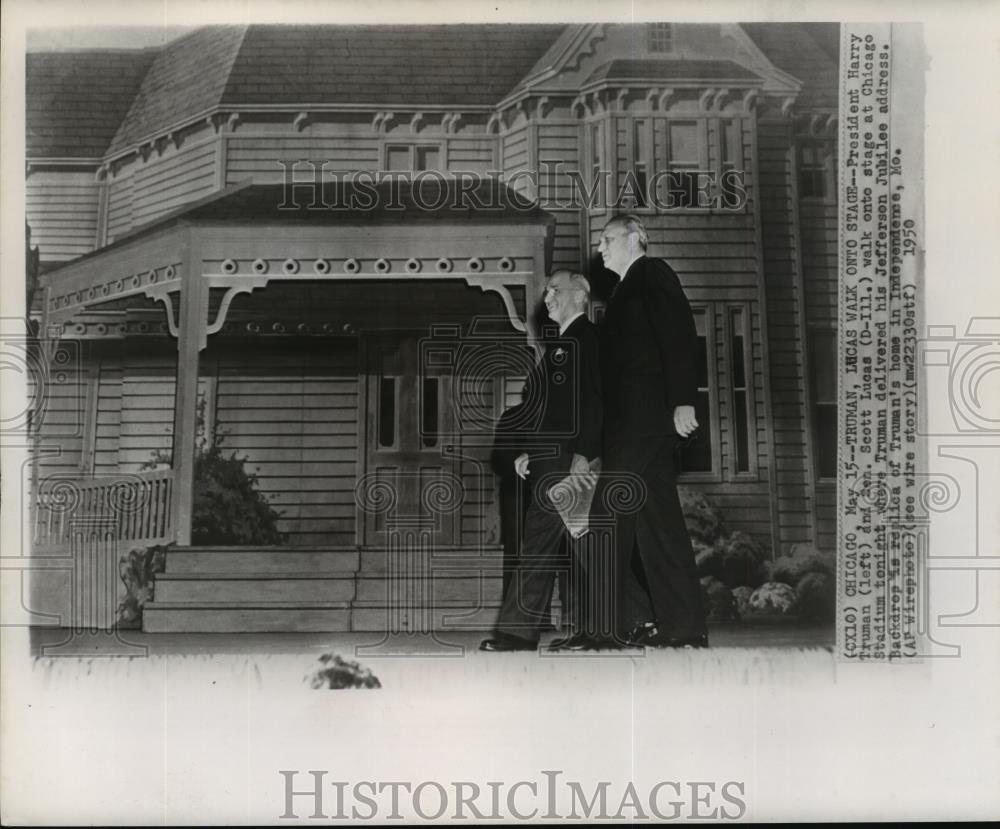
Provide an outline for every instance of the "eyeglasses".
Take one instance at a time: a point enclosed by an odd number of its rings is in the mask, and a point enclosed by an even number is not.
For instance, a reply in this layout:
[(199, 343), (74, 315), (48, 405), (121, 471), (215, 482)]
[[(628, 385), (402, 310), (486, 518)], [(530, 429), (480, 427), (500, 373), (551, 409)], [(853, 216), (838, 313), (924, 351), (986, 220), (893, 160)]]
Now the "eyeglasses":
[(600, 242), (605, 244), (609, 244), (616, 239), (628, 236), (628, 232), (624, 232), (618, 234), (614, 236), (610, 236), (606, 234), (602, 235)]

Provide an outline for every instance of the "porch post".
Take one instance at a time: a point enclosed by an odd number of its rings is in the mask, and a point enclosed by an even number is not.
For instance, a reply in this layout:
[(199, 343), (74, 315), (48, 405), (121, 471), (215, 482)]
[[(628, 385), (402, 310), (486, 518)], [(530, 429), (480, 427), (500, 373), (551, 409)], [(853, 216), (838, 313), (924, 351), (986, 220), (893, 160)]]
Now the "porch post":
[(193, 482), (197, 419), (197, 404), (199, 365), (199, 353), (206, 340), (208, 295), (207, 284), (201, 272), (200, 245), (191, 244), (181, 281), (178, 335), (178, 356), (176, 380), (172, 462), (174, 473), (172, 515), (176, 541), (179, 546), (189, 546), (191, 542), (193, 501)]

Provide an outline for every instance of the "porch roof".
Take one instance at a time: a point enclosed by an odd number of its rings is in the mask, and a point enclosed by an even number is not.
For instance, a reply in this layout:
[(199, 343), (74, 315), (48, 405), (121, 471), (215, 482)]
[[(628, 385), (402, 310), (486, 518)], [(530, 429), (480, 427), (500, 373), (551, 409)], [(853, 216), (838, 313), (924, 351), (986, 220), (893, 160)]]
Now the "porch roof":
[(254, 290), (274, 280), (319, 279), (342, 280), (403, 278), (425, 280), (456, 278), (501, 293), (513, 319), (518, 317), (509, 287), (543, 280), (550, 260), (555, 218), (495, 178), (473, 182), (439, 177), (416, 182), (399, 180), (378, 183), (344, 181), (330, 182), (327, 190), (297, 187), (294, 195), (283, 185), (244, 184), (183, 208), (116, 240), (113, 244), (56, 267), (42, 276), (41, 283), (48, 291), (45, 316), (49, 324), (65, 323), (82, 311), (140, 295), (170, 305), (169, 295), (180, 290), (185, 272), (198, 273), (212, 286), (235, 291)]
[(119, 237), (113, 243), (50, 269), (43, 277), (49, 283), (79, 264), (131, 246), (143, 238), (158, 235), (172, 228), (195, 225), (200, 226), (296, 225), (354, 227), (378, 225), (417, 226), (426, 224), (485, 225), (541, 225), (554, 228), (555, 217), (497, 179), (487, 178), (472, 182), (437, 176), (416, 181), (402, 179), (381, 182), (342, 180), (326, 182), (324, 187), (296, 184), (294, 191), (283, 185), (245, 183), (231, 187), (166, 214)]

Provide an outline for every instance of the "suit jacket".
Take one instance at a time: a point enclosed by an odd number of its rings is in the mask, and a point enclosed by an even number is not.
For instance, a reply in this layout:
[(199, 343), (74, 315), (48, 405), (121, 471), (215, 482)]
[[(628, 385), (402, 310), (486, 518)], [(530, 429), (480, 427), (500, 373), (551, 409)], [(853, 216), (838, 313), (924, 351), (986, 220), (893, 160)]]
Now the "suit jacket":
[(565, 475), (569, 470), (574, 453), (592, 460), (600, 455), (603, 415), (598, 329), (583, 315), (573, 321), (563, 334), (543, 341), (543, 355), (527, 379), (521, 404), (505, 412), (498, 424), (493, 457), (495, 471), (503, 475), (519, 454), (527, 451), (532, 481), (550, 472)]
[(609, 301), (600, 330), (603, 387), (605, 403), (605, 463), (615, 463), (623, 445), (627, 444), (634, 449), (650, 438), (677, 434), (673, 420), (674, 409), (680, 405), (696, 405), (698, 340), (692, 311), (675, 272), (663, 260), (643, 256), (632, 264)]

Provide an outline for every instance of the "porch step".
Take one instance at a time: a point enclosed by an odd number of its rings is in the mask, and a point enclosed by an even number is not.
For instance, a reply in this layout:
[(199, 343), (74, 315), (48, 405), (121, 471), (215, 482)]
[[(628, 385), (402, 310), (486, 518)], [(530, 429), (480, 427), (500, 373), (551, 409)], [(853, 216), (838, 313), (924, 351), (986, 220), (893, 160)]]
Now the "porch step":
[(306, 602), (226, 602), (214, 601), (208, 604), (185, 602), (154, 602), (146, 605), (143, 611), (143, 631), (155, 633), (324, 632), (351, 631), (351, 608), (349, 602), (310, 603)]
[(452, 577), (445, 575), (386, 578), (348, 574), (336, 577), (297, 575), (272, 573), (201, 573), (165, 574), (156, 579), (154, 596), (157, 602), (266, 601), (311, 602), (348, 601), (353, 600), (412, 605), (432, 600), (436, 602), (484, 599), (501, 600), (502, 576)]
[(294, 547), (187, 547), (167, 551), (165, 571), (156, 578), (153, 600), (144, 606), (143, 629), (148, 632), (285, 632), (487, 630), (494, 624), (502, 596), (502, 557), (498, 548), (434, 550), (434, 556), (392, 554), (378, 549)]
[(341, 578), (328, 578), (323, 575), (310, 576), (304, 574), (296, 575), (285, 573), (201, 573), (163, 574), (156, 579), (154, 593), (156, 602), (176, 603), (247, 602), (340, 602), (353, 600), (355, 592), (355, 577), (353, 572), (347, 573)]
[(191, 547), (170, 549), (166, 556), (166, 573), (171, 575), (180, 574), (234, 573), (309, 574), (343, 573), (352, 574), (358, 570), (360, 562), (359, 551), (355, 548), (330, 549), (263, 547)]
[(500, 604), (492, 603), (476, 608), (463, 603), (442, 603), (430, 608), (421, 608), (405, 611), (379, 603), (329, 602), (214, 602), (208, 603), (180, 602), (154, 602), (146, 605), (143, 612), (143, 631), (151, 633), (333, 632), (373, 632), (486, 631), (495, 623)]

